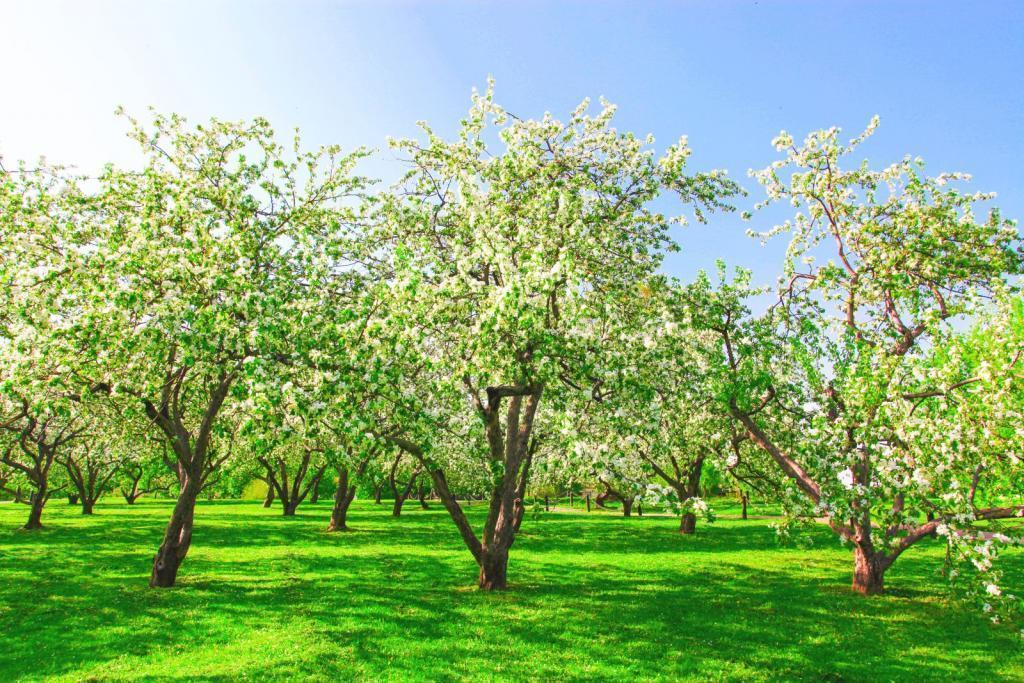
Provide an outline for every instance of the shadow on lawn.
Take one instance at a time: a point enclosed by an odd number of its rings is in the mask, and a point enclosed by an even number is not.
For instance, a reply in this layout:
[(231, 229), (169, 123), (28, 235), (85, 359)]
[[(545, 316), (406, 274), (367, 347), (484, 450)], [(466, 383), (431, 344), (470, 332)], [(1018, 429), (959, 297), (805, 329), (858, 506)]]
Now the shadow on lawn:
[[(51, 529), (40, 534), (0, 532), (0, 620), (20, 625), (5, 638), (6, 650), (0, 653), (0, 678), (66, 674), (124, 657), (148, 658), (159, 650), (227, 647), (263, 630), (316, 643), (315, 654), (269, 654), (259, 662), (259, 678), (386, 676), (390, 678), (588, 677), (586, 662), (598, 662), (617, 678), (732, 677), (747, 670), (759, 678), (830, 680), (899, 679), (999, 678), (1004, 675), (992, 651), (1011, 640), (977, 615), (939, 599), (932, 578), (934, 557), (901, 558), (898, 594), (869, 600), (848, 592), (850, 553), (833, 545), (811, 551), (779, 551), (764, 523), (704, 526), (695, 537), (679, 538), (672, 519), (634, 519), (562, 513), (528, 521), (512, 552), (510, 592), (486, 595), (471, 588), (476, 568), (443, 510), (408, 510), (399, 520), (367, 503), (352, 511), (353, 534), (325, 534), (329, 508), (322, 503), (290, 519), (251, 503), (201, 504), (192, 554), (183, 565), (179, 589), (158, 591), (145, 588), (151, 557), (159, 541), (170, 504), (101, 507), (94, 519), (51, 514)], [(955, 634), (957, 641), (924, 657), (907, 656), (916, 646)], [(475, 522), (484, 510), (469, 510)]]

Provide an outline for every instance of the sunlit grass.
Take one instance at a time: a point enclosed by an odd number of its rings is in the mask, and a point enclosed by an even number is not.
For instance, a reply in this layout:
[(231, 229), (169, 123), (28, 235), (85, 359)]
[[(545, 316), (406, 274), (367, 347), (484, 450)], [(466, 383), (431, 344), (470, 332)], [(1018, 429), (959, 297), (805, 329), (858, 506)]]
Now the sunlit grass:
[[(171, 504), (149, 500), (130, 508), (110, 498), (88, 519), (59, 499), (48, 506), (42, 532), (18, 532), (26, 508), (0, 504), (0, 679), (143, 680), (467, 679), (920, 680), (1024, 680), (1024, 647), (1011, 629), (992, 626), (979, 612), (948, 599), (938, 574), (943, 552), (937, 544), (912, 550), (887, 574), (888, 596), (867, 599), (849, 592), (850, 555), (825, 529), (815, 535), (813, 548), (779, 548), (766, 519), (739, 520), (726, 504), (718, 523), (700, 526), (695, 537), (678, 537), (675, 518), (649, 516), (627, 519), (606, 513), (554, 512), (527, 519), (512, 551), (509, 592), (489, 595), (475, 590), (475, 565), (441, 506), (424, 511), (410, 504), (401, 519), (391, 519), (388, 507), (357, 500), (351, 513), (352, 534), (325, 534), (329, 505), (306, 506), (291, 520), (252, 501), (200, 503), (193, 547), (174, 590), (148, 589), (149, 567)], [(1005, 554), (1008, 590), (1024, 593), (1024, 553)]]

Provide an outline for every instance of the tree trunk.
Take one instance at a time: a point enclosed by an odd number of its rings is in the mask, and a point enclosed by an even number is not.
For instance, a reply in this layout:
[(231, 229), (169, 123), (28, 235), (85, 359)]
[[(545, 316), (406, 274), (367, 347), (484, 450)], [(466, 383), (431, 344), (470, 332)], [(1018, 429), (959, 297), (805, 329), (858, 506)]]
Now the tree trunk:
[(741, 513), (741, 519), (746, 520), (748, 519), (748, 512), (747, 508), (749, 499), (749, 495), (743, 494), (741, 497), (742, 508)]
[(637, 513), (639, 517), (642, 517), (643, 515), (642, 501), (638, 501), (637, 504)]
[(282, 505), (282, 510), (283, 516), (295, 516), (296, 512), (299, 502), (298, 500), (293, 499), (286, 502), (288, 503)]
[(271, 508), (275, 499), (275, 493), (274, 486), (268, 482), (268, 488), (267, 493), (263, 502), (263, 508)]
[(422, 482), (419, 486), (418, 491), (419, 494), (418, 497), (421, 508), (425, 510), (429, 509), (426, 499), (426, 494)]
[(864, 595), (876, 595), (884, 592), (884, 574), (889, 564), (885, 556), (870, 549), (866, 549), (859, 545), (854, 545), (854, 572), (852, 586), (853, 590)]
[(199, 491), (199, 482), (189, 476), (185, 485), (181, 490), (169, 523), (166, 529), (164, 539), (155, 557), (150, 582), (150, 587), (174, 587), (177, 572), (189, 549), (191, 541), (195, 506)]
[(41, 517), (47, 498), (47, 488), (44, 484), (31, 499), (29, 518), (23, 528), (26, 530), (31, 530), (42, 529)]
[(381, 499), (382, 491), (381, 493), (382, 485), (376, 485), (374, 491), (374, 500), (375, 504), (381, 504)]
[(96, 501), (84, 496), (81, 501), (82, 507), (82, 515), (92, 515), (95, 502)]
[(68, 501), (69, 505), (77, 505), (79, 502), (79, 495), (69, 494), (68, 497)]
[(695, 533), (696, 521), (696, 516), (692, 513), (686, 513), (681, 516), (679, 533), (687, 535)]
[(392, 517), (400, 517), (402, 509), (404, 502), (404, 496), (399, 492), (394, 498), (392, 513)]
[(317, 479), (314, 486), (312, 487), (309, 500), (310, 504), (317, 504), (319, 497), (319, 479)]
[(347, 512), (356, 492), (356, 486), (349, 486), (348, 481), (348, 472), (347, 468), (340, 468), (337, 488), (335, 493), (334, 500), (330, 522), (327, 530), (330, 532), (341, 531), (349, 531), (349, 527), (347, 527)]
[(622, 508), (624, 517), (630, 517), (632, 513), (633, 499), (625, 498), (622, 501)]
[(507, 588), (507, 578), (508, 548), (492, 548), (483, 552), (480, 563), (479, 588), (483, 590), (503, 590)]

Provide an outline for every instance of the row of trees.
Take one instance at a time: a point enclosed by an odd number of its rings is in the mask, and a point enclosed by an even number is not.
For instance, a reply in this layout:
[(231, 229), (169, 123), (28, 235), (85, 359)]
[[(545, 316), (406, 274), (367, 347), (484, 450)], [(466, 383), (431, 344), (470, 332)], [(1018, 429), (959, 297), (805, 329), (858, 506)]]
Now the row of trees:
[[(4, 488), (32, 491), (34, 527), (48, 495), (52, 464), (61, 462), (85, 502), (88, 487), (103, 488), (98, 462), (116, 459), (123, 473), (144, 472), (146, 457), (165, 459), (176, 480), (177, 500), (152, 568), (151, 586), (171, 586), (188, 552), (198, 494), (228, 472), (261, 477), (289, 513), (325, 479), (338, 481), (331, 529), (343, 529), (355, 482), (369, 471), (383, 473), (397, 501), (428, 485), (444, 505), (478, 566), (481, 588), (505, 588), (509, 553), (523, 519), (526, 491), (539, 482), (591, 481), (619, 500), (673, 505), (681, 515), (681, 532), (690, 534), (708, 505), (698, 494), (708, 464), (741, 486), (779, 499), (793, 522), (822, 520), (854, 551), (854, 590), (880, 593), (886, 569), (911, 545), (939, 534), (987, 596), (1001, 593), (990, 558), (1015, 535), (997, 520), (1023, 516), (1022, 312), (1013, 287), (1023, 266), (1020, 235), (995, 209), (977, 213), (989, 195), (965, 192), (963, 174), (926, 175), (922, 162), (908, 158), (880, 170), (846, 162), (877, 125), (845, 144), (836, 128), (813, 132), (800, 144), (784, 132), (774, 142), (782, 157), (754, 176), (767, 195), (755, 210), (792, 214), (759, 238), (790, 240), (777, 285), (754, 287), (749, 272), (724, 266), (684, 283), (661, 273), (662, 255), (676, 249), (675, 226), (731, 209), (744, 191), (722, 171), (689, 172), (686, 137), (657, 155), (652, 140), (613, 128), (614, 106), (581, 104), (567, 119), (520, 120), (496, 104), (488, 88), (448, 140), (424, 124), (421, 138), (390, 143), (407, 167), (403, 179), (386, 189), (357, 173), (368, 152), (279, 144), (266, 120), (190, 125), (175, 115), (128, 122), (145, 158), (139, 169), (109, 167), (89, 178), (44, 165), (3, 168), (0, 187), (0, 336)], [(473, 526), (456, 494), (484, 490), (488, 509), (482, 529)], [(661, 213), (674, 203), (686, 217)]]

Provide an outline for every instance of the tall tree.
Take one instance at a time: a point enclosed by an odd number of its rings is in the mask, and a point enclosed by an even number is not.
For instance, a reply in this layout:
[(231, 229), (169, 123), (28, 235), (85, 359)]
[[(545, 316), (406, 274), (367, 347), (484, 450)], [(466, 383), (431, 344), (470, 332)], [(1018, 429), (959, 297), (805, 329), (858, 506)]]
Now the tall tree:
[(462, 447), (491, 471), (487, 520), (477, 536), (447, 484), (442, 452), (424, 453), (421, 444), (410, 450), (422, 462), (480, 569), (479, 584), (482, 589), (506, 588), (509, 550), (514, 540), (522, 492), (528, 479), (535, 423), (542, 401), (558, 401), (568, 391), (601, 393), (590, 341), (595, 329), (610, 333), (629, 324), (615, 303), (636, 297), (637, 286), (654, 272), (670, 242), (670, 220), (650, 206), (665, 190), (673, 190), (700, 210), (717, 207), (734, 188), (720, 173), (684, 175), (684, 164), (690, 152), (684, 139), (657, 158), (646, 141), (611, 127), (615, 108), (607, 103), (592, 117), (586, 101), (564, 122), (547, 115), (535, 121), (517, 118), (495, 104), (490, 90), (477, 96), (455, 139), (447, 142), (425, 125), (426, 141), (396, 140), (393, 148), (409, 156), (410, 171), (386, 204), (385, 218), (373, 243), (390, 247), (391, 323), (404, 332), (401, 345), (415, 348), (430, 370), (420, 376), (431, 381), (419, 389), (421, 400), (445, 407), (470, 404), (475, 418), (474, 434)]

